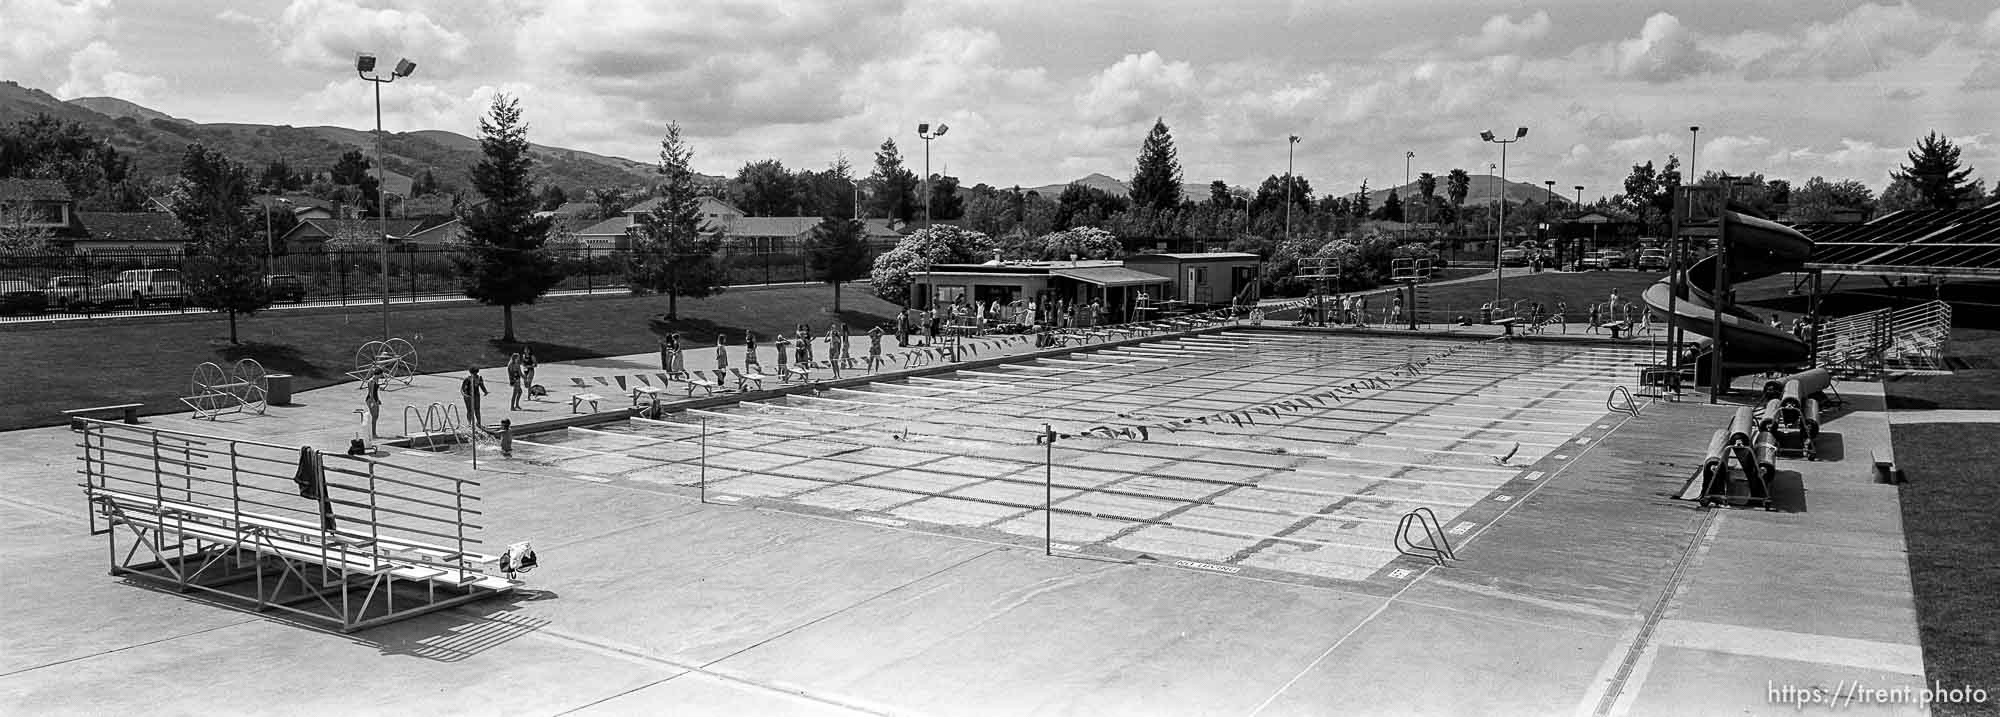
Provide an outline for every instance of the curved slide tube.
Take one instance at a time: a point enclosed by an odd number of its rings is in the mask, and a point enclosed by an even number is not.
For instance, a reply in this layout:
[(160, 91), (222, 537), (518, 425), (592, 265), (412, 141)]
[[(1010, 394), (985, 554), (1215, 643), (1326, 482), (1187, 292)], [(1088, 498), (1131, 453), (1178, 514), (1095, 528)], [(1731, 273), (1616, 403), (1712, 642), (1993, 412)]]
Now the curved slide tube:
[[(1727, 242), (1731, 285), (1799, 268), (1810, 255), (1813, 242), (1798, 231), (1774, 222), (1732, 210), (1725, 212), (1727, 227), (1722, 241)], [(1801, 366), (1810, 360), (1808, 344), (1785, 330), (1765, 324), (1754, 313), (1732, 306), (1722, 312), (1723, 372), (1730, 376)], [(1709, 337), (1717, 313), (1714, 307), (1715, 254), (1688, 267), (1682, 293), (1673, 307), (1683, 331)], [(1674, 289), (1671, 275), (1646, 288), (1642, 298), (1649, 306), (1665, 314)]]

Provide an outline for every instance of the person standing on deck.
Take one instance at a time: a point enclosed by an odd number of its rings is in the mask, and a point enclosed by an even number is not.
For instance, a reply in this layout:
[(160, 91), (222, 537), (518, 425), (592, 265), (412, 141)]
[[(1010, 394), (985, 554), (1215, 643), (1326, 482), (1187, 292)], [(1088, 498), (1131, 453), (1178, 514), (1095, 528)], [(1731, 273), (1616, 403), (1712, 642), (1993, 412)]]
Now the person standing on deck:
[(506, 369), (511, 390), (510, 410), (522, 410), (520, 403), (524, 390), (523, 382), (524, 378), (520, 353), (510, 354)]
[(537, 359), (533, 356), (531, 348), (524, 347), (521, 353), (523, 373), (524, 389), (529, 391), (532, 398), (535, 375), (538, 364)]
[(489, 392), (480, 376), (477, 367), (469, 367), (466, 375), (461, 382), (461, 393), (466, 411), (467, 424), (475, 431), (483, 430), (480, 414), (481, 397)]
[(755, 336), (753, 332), (746, 330), (744, 334), (744, 348), (745, 352), (744, 369), (746, 373), (762, 374), (760, 361), (757, 355), (757, 346)]
[(359, 388), (364, 391), (364, 405), (369, 424), (369, 438), (374, 439), (379, 438), (377, 424), (379, 420), (381, 405), (380, 391), (384, 378), (383, 370), (377, 367), (371, 369), (370, 373)]
[(791, 348), (787, 335), (781, 332), (774, 340), (774, 346), (776, 353), (777, 372), (781, 381), (787, 380), (788, 376), (787, 366), (789, 358), (788, 353)]
[(833, 373), (833, 378), (837, 379), (841, 378), (841, 366), (844, 357), (840, 354), (842, 346), (837, 326), (830, 325), (824, 337), (829, 365)]
[(867, 362), (867, 367), (870, 373), (877, 371), (881, 363), (882, 344), (883, 332), (881, 326), (877, 325), (871, 328), (868, 333), (869, 339), (869, 350)]
[(910, 325), (909, 309), (906, 307), (899, 310), (896, 315), (895, 334), (899, 347), (909, 347)]

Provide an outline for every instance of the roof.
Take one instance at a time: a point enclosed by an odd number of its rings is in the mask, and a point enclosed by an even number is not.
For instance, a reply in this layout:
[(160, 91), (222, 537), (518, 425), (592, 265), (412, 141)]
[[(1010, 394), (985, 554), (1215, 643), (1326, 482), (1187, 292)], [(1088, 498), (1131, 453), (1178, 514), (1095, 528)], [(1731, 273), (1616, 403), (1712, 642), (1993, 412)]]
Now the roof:
[(405, 219), (390, 218), (385, 222), (378, 219), (304, 219), (294, 233), (309, 229), (328, 239), (342, 238), (374, 242), (384, 232), (393, 237), (405, 237), (444, 221), (431, 218)]
[(1133, 255), (1126, 257), (1126, 261), (1160, 258), (1182, 261), (1219, 260), (1257, 260), (1261, 258), (1256, 254), (1241, 252), (1205, 252), (1201, 253), (1153, 253)]
[(729, 222), (726, 232), (730, 237), (782, 237), (787, 238), (796, 237), (811, 231), (822, 220), (814, 217), (740, 217)]
[(2000, 205), (1968, 210), (1913, 210), (1896, 212), (1865, 223), (1806, 224), (1795, 227), (1812, 239), (1815, 247), (1807, 264), (1824, 269), (1947, 274), (2000, 275)]
[(77, 212), (77, 219), (88, 235), (82, 241), (125, 242), (181, 242), (187, 240), (182, 225), (173, 215), (159, 212)]
[(1121, 266), (1096, 266), (1098, 267), (1058, 268), (1052, 270), (1051, 274), (1106, 287), (1168, 283), (1170, 278), (1126, 268)]
[(577, 231), (576, 234), (580, 236), (624, 236), (634, 223), (633, 216), (621, 214), (596, 223)]
[(41, 179), (0, 178), (0, 201), (74, 201), (67, 188), (59, 180)]

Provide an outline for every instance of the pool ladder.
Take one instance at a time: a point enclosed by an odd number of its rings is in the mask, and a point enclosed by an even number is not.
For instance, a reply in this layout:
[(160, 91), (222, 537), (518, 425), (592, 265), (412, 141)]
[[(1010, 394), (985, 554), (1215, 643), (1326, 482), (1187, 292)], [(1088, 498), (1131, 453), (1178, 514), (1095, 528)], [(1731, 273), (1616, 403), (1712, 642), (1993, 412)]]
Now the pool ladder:
[[(466, 428), (460, 416), (456, 405), (448, 405), (441, 402), (433, 402), (421, 410), (412, 405), (405, 407), (403, 418), (403, 434), (412, 438), (413, 446), (417, 437), (421, 437), (424, 441), (427, 449), (435, 446), (437, 438), (441, 436), (450, 436), (452, 443), (457, 443), (462, 431)], [(419, 432), (415, 434), (410, 433), (410, 420), (413, 415), (417, 418)]]
[(1640, 407), (1636, 402), (1627, 387), (1620, 385), (1611, 388), (1606, 398), (1606, 409), (1613, 412), (1626, 413), (1635, 417), (1639, 415)]
[[(1439, 566), (1445, 565), (1447, 560), (1457, 559), (1434, 512), (1427, 507), (1420, 506), (1403, 515), (1394, 536), (1394, 546), (1400, 554), (1432, 561)], [(1412, 540), (1409, 535), (1413, 527), (1421, 527), (1426, 542), (1420, 544)]]

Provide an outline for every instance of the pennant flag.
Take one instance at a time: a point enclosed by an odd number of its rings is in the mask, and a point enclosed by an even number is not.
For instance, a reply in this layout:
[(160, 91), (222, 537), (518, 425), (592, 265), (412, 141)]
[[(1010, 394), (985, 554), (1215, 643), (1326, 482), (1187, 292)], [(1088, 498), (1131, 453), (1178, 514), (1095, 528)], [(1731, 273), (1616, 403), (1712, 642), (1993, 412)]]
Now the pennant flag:
[(1205, 426), (1209, 422), (1210, 418), (1209, 416), (1201, 416), (1194, 419)]
[(1243, 420), (1239, 415), (1235, 414), (1230, 414), (1229, 418), (1238, 426), (1241, 427), (1243, 424)]

